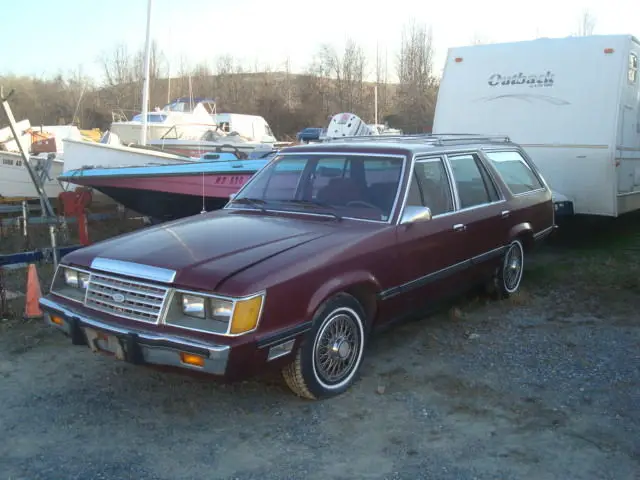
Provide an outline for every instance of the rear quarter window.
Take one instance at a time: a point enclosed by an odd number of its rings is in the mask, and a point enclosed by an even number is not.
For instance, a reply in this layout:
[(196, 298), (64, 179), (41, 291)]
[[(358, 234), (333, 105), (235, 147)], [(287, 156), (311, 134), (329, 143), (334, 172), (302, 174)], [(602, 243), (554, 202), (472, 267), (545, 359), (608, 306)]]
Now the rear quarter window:
[(497, 171), (513, 195), (523, 194), (544, 188), (543, 184), (524, 159), (517, 151), (509, 151), (507, 152), (485, 152), (486, 156)]

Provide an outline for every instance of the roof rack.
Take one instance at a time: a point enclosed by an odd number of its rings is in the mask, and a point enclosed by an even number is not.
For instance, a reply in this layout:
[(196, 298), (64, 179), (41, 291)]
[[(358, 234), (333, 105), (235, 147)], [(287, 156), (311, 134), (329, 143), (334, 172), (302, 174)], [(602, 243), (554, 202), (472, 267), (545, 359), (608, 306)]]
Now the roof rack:
[(320, 139), (320, 143), (347, 142), (407, 142), (424, 143), (432, 145), (444, 145), (448, 143), (478, 143), (482, 142), (495, 143), (511, 143), (511, 139), (505, 135), (494, 135), (461, 133), (447, 133), (433, 134), (429, 133), (427, 134), (380, 135), (347, 136), (343, 137), (325, 138)]

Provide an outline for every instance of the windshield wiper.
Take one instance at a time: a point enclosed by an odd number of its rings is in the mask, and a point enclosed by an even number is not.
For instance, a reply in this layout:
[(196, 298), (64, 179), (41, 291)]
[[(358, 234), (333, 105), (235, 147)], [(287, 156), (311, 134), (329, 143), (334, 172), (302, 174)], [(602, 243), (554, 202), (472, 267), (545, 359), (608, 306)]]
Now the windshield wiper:
[(248, 204), (258, 209), (263, 213), (266, 213), (266, 210), (264, 206), (267, 203), (263, 200), (258, 198), (242, 197), (231, 201), (232, 204), (236, 203), (241, 204)]
[(328, 210), (321, 212), (332, 216), (337, 220), (341, 220), (342, 218), (339, 214), (335, 212), (335, 207), (327, 203), (315, 200), (290, 199), (283, 202), (318, 208), (324, 208)]

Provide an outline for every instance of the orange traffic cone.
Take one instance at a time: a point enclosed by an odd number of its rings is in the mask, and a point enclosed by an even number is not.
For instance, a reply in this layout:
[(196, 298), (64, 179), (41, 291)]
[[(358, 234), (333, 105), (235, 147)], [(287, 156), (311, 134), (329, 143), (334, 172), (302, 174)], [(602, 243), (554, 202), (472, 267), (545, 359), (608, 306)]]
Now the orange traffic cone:
[(42, 296), (40, 284), (35, 264), (29, 264), (28, 269), (26, 292), (25, 312), (24, 317), (26, 319), (34, 319), (43, 317), (43, 313), (38, 302)]

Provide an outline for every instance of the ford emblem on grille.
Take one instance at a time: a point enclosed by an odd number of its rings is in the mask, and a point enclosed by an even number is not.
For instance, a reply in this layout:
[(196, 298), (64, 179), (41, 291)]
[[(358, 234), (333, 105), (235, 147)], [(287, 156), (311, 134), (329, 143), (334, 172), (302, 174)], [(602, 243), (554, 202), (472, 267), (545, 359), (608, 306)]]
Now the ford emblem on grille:
[(117, 293), (115, 294), (113, 294), (112, 297), (113, 301), (117, 303), (122, 303), (125, 301), (125, 297), (123, 294)]

